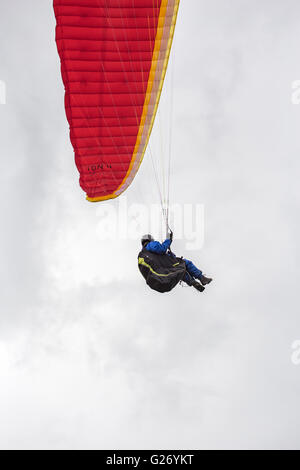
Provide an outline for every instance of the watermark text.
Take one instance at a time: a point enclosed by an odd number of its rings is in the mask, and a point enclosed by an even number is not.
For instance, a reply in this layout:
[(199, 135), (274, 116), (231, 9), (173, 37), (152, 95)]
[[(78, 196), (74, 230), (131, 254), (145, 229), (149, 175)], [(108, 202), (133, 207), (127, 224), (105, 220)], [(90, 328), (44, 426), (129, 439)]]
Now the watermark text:
[(300, 340), (295, 340), (292, 344), (291, 349), (292, 347), (291, 361), (293, 364), (297, 366), (300, 365)]
[[(140, 203), (128, 204), (126, 196), (121, 196), (116, 201), (100, 206), (97, 210), (97, 215), (99, 218), (99, 222), (97, 226), (97, 233), (101, 240), (138, 240), (146, 233), (150, 233), (156, 238), (166, 239), (166, 222), (162, 216), (162, 207), (158, 204), (152, 204), (148, 205)], [(185, 240), (185, 250), (198, 250), (202, 248), (204, 243), (204, 208), (203, 204), (172, 204), (169, 209), (169, 225), (174, 233), (175, 240)]]
[(0, 104), (1, 104), (5, 105), (6, 103), (6, 85), (4, 81), (0, 80)]

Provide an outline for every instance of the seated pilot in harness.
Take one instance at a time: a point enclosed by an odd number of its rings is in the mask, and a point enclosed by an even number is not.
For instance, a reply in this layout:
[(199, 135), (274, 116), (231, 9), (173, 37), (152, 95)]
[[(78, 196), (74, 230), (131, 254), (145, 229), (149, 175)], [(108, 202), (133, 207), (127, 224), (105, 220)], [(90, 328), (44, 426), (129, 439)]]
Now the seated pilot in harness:
[(212, 282), (212, 279), (207, 277), (189, 260), (177, 257), (170, 249), (173, 239), (173, 233), (170, 232), (169, 237), (162, 243), (155, 241), (153, 237), (149, 234), (143, 236), (141, 240), (142, 246), (142, 250), (139, 255), (139, 268), (147, 283), (151, 288), (160, 292), (167, 292), (173, 289), (179, 282), (183, 281), (188, 285), (194, 287), (197, 291), (202, 292), (205, 290), (205, 286)]

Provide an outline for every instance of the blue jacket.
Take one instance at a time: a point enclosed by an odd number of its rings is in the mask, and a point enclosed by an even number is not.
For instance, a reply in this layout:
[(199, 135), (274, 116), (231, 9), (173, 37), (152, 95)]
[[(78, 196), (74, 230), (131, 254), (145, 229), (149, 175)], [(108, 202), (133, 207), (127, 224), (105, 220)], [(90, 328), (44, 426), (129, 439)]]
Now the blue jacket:
[(161, 245), (161, 243), (157, 241), (153, 241), (149, 242), (146, 246), (146, 250), (147, 250), (150, 252), (158, 254), (166, 254), (172, 243), (170, 239), (166, 239)]

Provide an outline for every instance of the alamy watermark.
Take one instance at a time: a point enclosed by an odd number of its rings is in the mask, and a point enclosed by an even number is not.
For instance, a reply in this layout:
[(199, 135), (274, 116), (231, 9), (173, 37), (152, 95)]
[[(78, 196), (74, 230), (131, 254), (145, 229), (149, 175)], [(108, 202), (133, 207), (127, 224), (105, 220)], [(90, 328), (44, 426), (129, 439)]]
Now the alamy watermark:
[(297, 366), (300, 365), (300, 340), (296, 340), (292, 343), (291, 348), (292, 348), (291, 361), (293, 364)]
[(291, 100), (292, 104), (297, 105), (299, 105), (300, 103), (300, 80), (294, 80), (291, 85), (292, 89)]
[(0, 80), (0, 104), (6, 104), (6, 85), (4, 81)]
[[(97, 209), (97, 214), (99, 221), (97, 228), (97, 234), (101, 240), (138, 240), (146, 233), (150, 233), (157, 239), (164, 239), (166, 236), (166, 224), (162, 216), (162, 207), (158, 204), (150, 204), (134, 203), (128, 204), (127, 196), (121, 196), (113, 202), (101, 205)], [(198, 250), (202, 248), (204, 241), (204, 208), (203, 204), (171, 204), (169, 210), (169, 224), (173, 231), (175, 239), (185, 241), (185, 250)]]

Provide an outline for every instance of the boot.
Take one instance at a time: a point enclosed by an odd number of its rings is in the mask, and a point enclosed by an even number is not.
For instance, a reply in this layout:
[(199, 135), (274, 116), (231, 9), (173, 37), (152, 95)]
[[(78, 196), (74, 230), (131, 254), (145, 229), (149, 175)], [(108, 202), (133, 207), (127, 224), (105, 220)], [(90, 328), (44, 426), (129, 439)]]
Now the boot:
[(212, 282), (213, 279), (211, 278), (205, 277), (207, 276), (202, 275), (200, 279), (201, 282), (203, 286), (207, 285)]
[(200, 292), (203, 292), (205, 289), (205, 287), (198, 282), (194, 280), (192, 283), (192, 285), (194, 288)]

